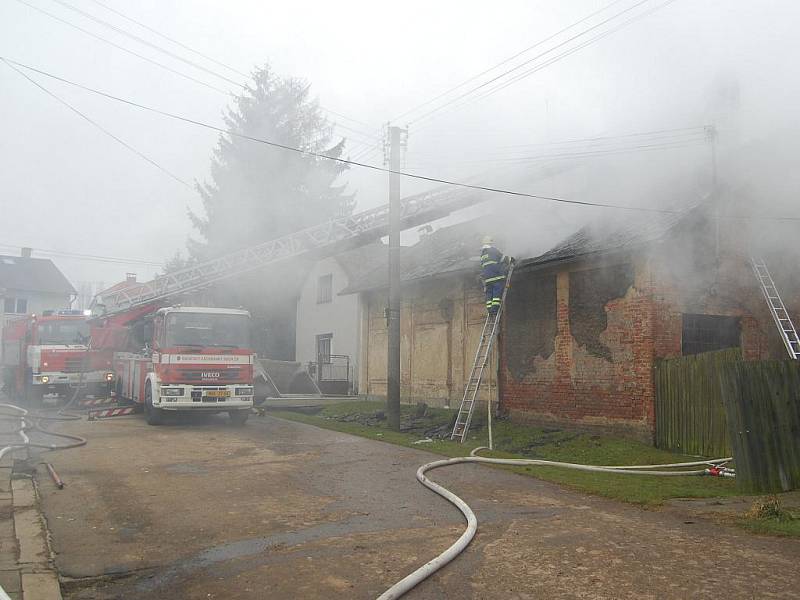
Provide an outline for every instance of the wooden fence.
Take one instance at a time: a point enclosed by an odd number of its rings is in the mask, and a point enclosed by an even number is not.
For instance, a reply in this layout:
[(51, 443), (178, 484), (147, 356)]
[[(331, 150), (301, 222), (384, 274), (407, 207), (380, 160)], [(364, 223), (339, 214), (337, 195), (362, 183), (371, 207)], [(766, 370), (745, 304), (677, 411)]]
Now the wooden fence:
[(695, 456), (715, 457), (730, 456), (731, 450), (719, 376), (724, 364), (741, 361), (741, 354), (738, 348), (658, 361), (655, 370), (656, 393), (655, 402), (656, 447)]
[(721, 373), (721, 389), (733, 451), (739, 487), (745, 491), (760, 493), (787, 491), (800, 488), (800, 361), (794, 360), (781, 361), (735, 362), (723, 365)]

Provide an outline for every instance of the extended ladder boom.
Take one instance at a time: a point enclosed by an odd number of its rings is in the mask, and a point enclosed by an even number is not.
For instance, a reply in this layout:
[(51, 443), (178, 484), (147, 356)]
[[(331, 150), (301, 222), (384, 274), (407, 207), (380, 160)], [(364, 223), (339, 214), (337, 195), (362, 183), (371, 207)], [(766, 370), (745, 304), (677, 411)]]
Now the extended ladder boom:
[[(193, 266), (161, 276), (149, 282), (103, 295), (102, 302), (106, 307), (106, 314), (112, 314), (195, 290), (216, 282), (243, 274), (282, 260), (315, 252), (325, 255), (374, 240), (386, 235), (388, 229), (389, 205), (384, 205), (377, 208), (327, 222)], [(454, 191), (450, 189), (440, 189), (407, 198), (400, 202), (400, 219), (402, 228), (412, 227), (444, 216), (456, 210), (481, 202), (486, 197), (481, 191), (466, 189)]]
[(465, 441), (471, 422), (484, 371), (492, 350), (493, 342), (497, 335), (506, 298), (514, 268), (514, 263), (512, 262), (507, 273), (500, 305), (495, 315), (487, 314), (476, 353), (475, 358), (465, 389), (450, 439), (461, 442)]
[(771, 275), (763, 259), (751, 258), (751, 264), (758, 280), (774, 321), (777, 327), (782, 340), (791, 358), (800, 360), (800, 341), (795, 327), (778, 292)]

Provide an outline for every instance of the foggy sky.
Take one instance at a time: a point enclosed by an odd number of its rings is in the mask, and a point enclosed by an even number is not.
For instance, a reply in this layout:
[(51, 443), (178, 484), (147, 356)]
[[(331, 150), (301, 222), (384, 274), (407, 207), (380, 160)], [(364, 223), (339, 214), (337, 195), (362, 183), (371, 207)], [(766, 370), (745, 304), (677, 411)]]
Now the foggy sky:
[[(720, 175), (735, 178), (750, 157), (791, 168), (797, 146), (770, 143), (771, 136), (784, 138), (800, 124), (800, 91), (796, 63), (800, 45), (795, 27), (800, 9), (794, 2), (677, 1), (488, 98), (410, 127), (408, 169), (428, 175), (462, 179), (504, 164), (495, 160), (523, 154), (510, 146), (714, 123), (720, 127)], [(106, 0), (107, 4), (245, 73), (268, 60), (280, 74), (306, 78), (323, 106), (370, 124), (376, 136), (382, 124), (599, 8), (611, 1), (406, 2), (399, 4), (368, 2), (265, 3), (256, 1), (202, 2), (185, 0), (128, 2)], [(10, 244), (161, 262), (182, 248), (192, 231), (185, 212), (198, 209), (200, 198), (98, 131), (0, 63), (0, 245), (0, 253), (15, 253)], [(56, 22), (15, 0), (0, 2), (0, 54), (94, 87), (169, 111), (218, 124), (227, 99), (223, 95), (172, 75)], [(524, 191), (623, 204), (664, 201), (700, 190), (710, 169), (709, 148), (702, 146), (588, 159), (560, 177), (529, 183)], [(113, 103), (36, 75), (35, 79), (188, 182), (205, 179), (217, 134)], [(219, 81), (89, 21), (49, 0), (28, 0), (35, 5), (135, 51), (216, 85)], [(129, 270), (149, 279), (158, 268), (53, 258), (74, 284), (86, 281), (116, 282)], [(386, 176), (353, 168), (345, 176), (361, 210), (386, 202)], [(198, 62), (203, 61), (109, 13), (90, 0), (68, 0), (80, 8)], [(567, 230), (601, 210), (542, 205), (543, 222), (560, 224)], [(764, 194), (780, 202), (780, 210), (796, 208), (794, 177), (778, 185), (774, 173)], [(717, 92), (734, 81), (739, 89), (738, 101), (731, 107)], [(426, 188), (426, 183), (403, 181), (405, 194)], [(380, 165), (382, 157), (377, 150), (363, 160)], [(515, 207), (508, 198), (497, 197), (497, 207)], [(774, 160), (765, 161), (765, 148), (775, 152)], [(758, 190), (760, 171), (749, 176)], [(367, 128), (333, 116), (342, 125)], [(202, 64), (236, 78), (214, 64)]]

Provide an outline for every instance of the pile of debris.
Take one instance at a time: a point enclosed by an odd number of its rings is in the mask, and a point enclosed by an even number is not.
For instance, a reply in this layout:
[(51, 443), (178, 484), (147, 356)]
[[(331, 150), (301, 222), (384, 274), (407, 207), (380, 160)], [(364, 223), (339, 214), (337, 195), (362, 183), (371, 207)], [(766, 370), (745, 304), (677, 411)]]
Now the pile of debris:
[[(411, 433), (425, 438), (438, 439), (448, 439), (452, 431), (455, 414), (449, 415), (430, 411), (428, 405), (424, 403), (418, 403), (411, 413), (402, 412), (399, 430), (403, 433)], [(370, 427), (384, 427), (387, 419), (384, 409), (372, 411), (359, 411), (336, 414), (320, 415), (324, 418), (340, 422), (348, 422)]]

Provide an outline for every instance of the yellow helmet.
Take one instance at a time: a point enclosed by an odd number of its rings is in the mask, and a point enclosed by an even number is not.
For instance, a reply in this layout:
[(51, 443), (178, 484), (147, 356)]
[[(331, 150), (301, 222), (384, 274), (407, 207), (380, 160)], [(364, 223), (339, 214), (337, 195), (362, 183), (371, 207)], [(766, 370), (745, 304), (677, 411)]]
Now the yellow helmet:
[(490, 246), (494, 244), (492, 237), (487, 235), (483, 237), (482, 244), (485, 246)]

